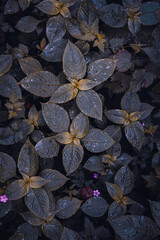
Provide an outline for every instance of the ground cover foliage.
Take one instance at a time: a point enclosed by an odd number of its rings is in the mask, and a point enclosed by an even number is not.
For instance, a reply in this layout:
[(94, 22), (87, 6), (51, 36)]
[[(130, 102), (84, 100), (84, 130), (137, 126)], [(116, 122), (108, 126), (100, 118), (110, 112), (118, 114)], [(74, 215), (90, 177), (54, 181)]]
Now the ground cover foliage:
[(0, 160), (0, 235), (2, 240), (40, 240), (44, 239), (61, 240), (160, 240), (160, 138), (159, 129), (160, 113), (159, 109), (160, 99), (160, 4), (158, 0), (153, 1), (127, 0), (118, 1), (114, 0), (2, 0), (0, 7)]

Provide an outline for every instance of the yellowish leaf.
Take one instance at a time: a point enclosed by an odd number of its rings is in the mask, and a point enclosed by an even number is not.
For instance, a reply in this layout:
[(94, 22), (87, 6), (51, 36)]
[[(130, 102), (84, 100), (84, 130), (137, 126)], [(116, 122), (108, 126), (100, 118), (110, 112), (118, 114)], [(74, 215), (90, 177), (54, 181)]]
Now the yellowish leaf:
[(69, 84), (65, 84), (61, 86), (55, 91), (51, 97), (50, 102), (53, 103), (64, 103), (70, 101), (70, 100), (75, 98), (78, 93), (78, 89), (72, 84), (68, 83)]
[(9, 200), (15, 200), (19, 199), (23, 197), (28, 193), (29, 187), (27, 186), (26, 185), (24, 181), (25, 180), (16, 180), (10, 184), (7, 188), (6, 192), (5, 192)]
[(55, 139), (62, 144), (68, 144), (72, 142), (73, 140), (73, 139), (72, 135), (68, 132), (63, 132), (58, 134), (55, 136)]
[(67, 18), (70, 18), (71, 16), (70, 10), (65, 6), (64, 6), (60, 9), (60, 13), (63, 17)]
[(87, 79), (82, 79), (78, 82), (78, 86), (79, 90), (89, 90), (93, 88), (99, 84), (100, 83), (97, 83), (91, 80)]
[(43, 178), (39, 176), (34, 176), (30, 178), (30, 187), (35, 188), (39, 188), (43, 186), (47, 183), (50, 182), (50, 181)]
[(136, 121), (142, 116), (143, 112), (134, 112), (129, 115), (129, 120), (133, 122)]
[(78, 138), (83, 138), (87, 133), (89, 129), (89, 120), (87, 116), (82, 113), (79, 113), (73, 120), (70, 126), (70, 131), (73, 137)]
[(111, 183), (109, 183), (107, 182), (106, 184), (108, 192), (111, 197), (118, 202), (122, 202), (121, 201), (123, 197), (123, 192), (119, 186), (115, 184)]
[(79, 139), (78, 138), (74, 138), (73, 141), (74, 144), (81, 147), (81, 144)]
[(127, 205), (135, 203), (135, 201), (126, 196), (124, 198), (123, 196), (122, 203), (122, 204)]

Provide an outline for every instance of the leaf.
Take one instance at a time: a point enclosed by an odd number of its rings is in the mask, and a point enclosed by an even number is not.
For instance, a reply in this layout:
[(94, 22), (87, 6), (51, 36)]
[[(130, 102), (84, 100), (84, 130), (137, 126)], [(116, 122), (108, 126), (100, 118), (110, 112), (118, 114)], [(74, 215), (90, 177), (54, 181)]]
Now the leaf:
[(54, 191), (58, 189), (64, 185), (69, 179), (67, 178), (62, 174), (58, 171), (51, 169), (47, 169), (43, 170), (41, 173), (40, 171), (40, 176), (43, 178), (47, 179), (45, 180), (50, 180), (50, 182), (46, 184), (46, 188), (47, 187), (52, 191)]
[(149, 72), (144, 69), (136, 69), (132, 76), (132, 79), (130, 83), (130, 88), (133, 92), (137, 92), (142, 88), (150, 86), (153, 82), (155, 77), (153, 74), (154, 73)]
[(32, 106), (29, 110), (28, 114), (28, 118), (34, 126), (37, 126), (38, 124), (38, 119), (39, 117), (38, 112), (35, 106), (36, 105), (32, 105)]
[(65, 84), (61, 86), (53, 93), (49, 102), (52, 103), (60, 103), (58, 104), (64, 103), (70, 101), (70, 100), (75, 98), (78, 92), (78, 89), (73, 86), (72, 84), (68, 83), (66, 84)]
[(110, 46), (110, 47), (112, 50), (114, 52), (118, 50), (124, 45), (125, 41), (125, 40), (126, 39), (122, 38), (115, 37), (109, 40)]
[(78, 40), (75, 44), (80, 50), (81, 51), (83, 55), (85, 55), (89, 52), (90, 48), (90, 46), (88, 42), (80, 40)]
[(78, 80), (84, 77), (84, 76), (86, 72), (86, 63), (82, 53), (81, 52), (76, 45), (68, 41), (68, 43), (65, 49), (63, 56), (63, 71), (65, 75), (66, 75), (69, 80), (71, 79), (75, 79)]
[[(45, 187), (44, 187), (49, 199), (49, 215), (48, 219), (50, 220), (55, 217), (55, 200), (52, 193), (47, 186)], [(49, 180), (48, 180), (49, 182), (51, 181)]]
[(113, 3), (102, 7), (102, 8), (99, 9), (99, 15), (101, 20), (106, 24), (112, 27), (119, 28), (124, 27), (127, 21), (127, 16), (123, 9), (122, 5)]
[(25, 140), (26, 142), (27, 135), (31, 134), (33, 132), (34, 128), (35, 127), (31, 124), (30, 120), (26, 119), (16, 119), (11, 122), (11, 129), (13, 130), (14, 134), (14, 139), (15, 143), (19, 142), (23, 142), (23, 144)]
[[(27, 46), (23, 44), (19, 44), (18, 47), (14, 48), (11, 50), (12, 56), (14, 59), (18, 59), (17, 60), (27, 56), (29, 54), (29, 50), (28, 46)], [(20, 11), (20, 10), (21, 9), (17, 10)]]
[(97, 119), (102, 120), (102, 103), (100, 98), (98, 94), (93, 90), (90, 90), (86, 91), (79, 91), (79, 92), (76, 98), (76, 102), (78, 107), (82, 113), (90, 117)]
[(24, 223), (20, 225), (17, 230), (17, 233), (22, 233), (23, 235), (23, 239), (27, 240), (28, 239), (33, 240), (37, 240), (38, 238), (38, 232), (36, 228), (27, 223)]
[(78, 83), (78, 89), (81, 90), (89, 90), (93, 88), (99, 84), (99, 83), (93, 81), (88, 79), (81, 79)]
[(117, 157), (116, 158), (121, 154), (121, 147), (120, 143), (116, 142), (112, 147), (107, 150), (107, 154), (108, 154), (113, 157)]
[(143, 113), (141, 112), (134, 112), (129, 115), (129, 120), (133, 122), (138, 120), (139, 118), (140, 120), (140, 116), (141, 117)]
[(116, 125), (111, 125), (107, 127), (103, 130), (107, 133), (107, 134), (113, 138), (113, 140), (119, 142), (122, 136), (121, 129), (121, 127)]
[(14, 159), (9, 155), (5, 153), (1, 152), (0, 153), (0, 182), (4, 182), (9, 179), (16, 176), (16, 164)]
[(114, 142), (112, 138), (105, 132), (98, 129), (91, 129), (88, 133), (82, 140), (84, 144), (84, 145), (87, 149), (87, 150), (91, 152), (96, 153), (102, 152), (106, 150), (112, 146)]
[(117, 63), (116, 67), (119, 72), (125, 72), (129, 70), (132, 64), (132, 57), (131, 53), (126, 50), (122, 49), (124, 50), (117, 51), (119, 52), (115, 54), (115, 58), (117, 59)]
[(131, 156), (125, 153), (122, 153), (118, 158), (119, 162), (120, 160), (122, 164), (125, 165), (129, 165), (133, 159)]
[(88, 66), (88, 72), (87, 70), (88, 78), (100, 84), (101, 83), (105, 81), (110, 77), (111, 77), (116, 67), (116, 61), (112, 59), (106, 58), (104, 59), (100, 59), (95, 61)]
[(107, 83), (108, 87), (112, 93), (117, 93), (115, 94), (124, 92), (127, 90), (128, 90), (131, 80), (132, 79), (131, 76), (125, 73), (120, 72), (116, 72), (116, 73), (112, 75), (111, 79), (112, 80)]
[(7, 188), (5, 193), (9, 200), (15, 200), (19, 199), (23, 197), (27, 194), (28, 190), (27, 186), (24, 184), (24, 180), (16, 180), (10, 184), (9, 185)]
[(93, 172), (97, 172), (100, 173), (104, 171), (105, 167), (105, 165), (103, 164), (98, 156), (93, 156), (89, 158), (86, 162), (83, 167), (88, 170)]
[(105, 113), (106, 117), (111, 121), (117, 124), (125, 124), (128, 118), (128, 115), (126, 111), (118, 109), (113, 109), (115, 110), (109, 110), (106, 112)]
[(90, 26), (93, 24), (96, 19), (97, 16), (95, 7), (92, 1), (91, 0), (85, 1), (87, 0), (83, 0), (78, 11), (78, 13), (77, 17), (78, 21), (85, 22)]
[(125, 135), (127, 139), (132, 145), (133, 146), (137, 148), (139, 150), (140, 150), (143, 144), (144, 138), (144, 130), (142, 124), (140, 122), (136, 121), (137, 122), (131, 122), (129, 125), (125, 126)]
[(19, 5), (22, 10), (23, 11), (24, 11), (28, 8), (30, 4), (30, 0), (19, 0)]
[(100, 197), (92, 197), (86, 201), (82, 206), (82, 210), (83, 212), (91, 217), (99, 217), (103, 216), (106, 212), (108, 208), (108, 204), (104, 198)]
[(151, 60), (154, 64), (158, 63), (159, 66), (160, 60), (160, 55), (158, 51), (153, 47), (146, 47), (142, 48), (142, 49)]
[(5, 128), (0, 128), (0, 144), (5, 145), (11, 145), (15, 143), (15, 135), (11, 128), (9, 127), (3, 127)]
[(5, 5), (4, 10), (4, 14), (6, 15), (11, 14), (15, 14), (19, 9), (19, 5), (17, 1), (13, 0), (8, 0)]
[(160, 227), (160, 202), (150, 201), (150, 203), (152, 214), (154, 218), (154, 219), (159, 227)]
[(70, 122), (69, 116), (67, 112), (61, 107), (60, 106), (53, 103), (45, 103), (43, 104), (42, 105), (42, 112), (44, 119), (46, 122), (48, 126), (52, 131), (57, 133), (62, 132), (68, 131), (69, 126)]
[(73, 139), (72, 135), (68, 132), (62, 132), (64, 133), (60, 133), (55, 136), (56, 141), (57, 141), (62, 144), (70, 144), (73, 140)]
[(41, 188), (35, 189), (30, 188), (28, 193), (25, 197), (25, 203), (28, 208), (35, 216), (45, 220), (47, 219), (49, 211), (49, 199), (47, 194), (45, 190)]
[(62, 234), (60, 238), (60, 240), (81, 240), (81, 237), (78, 235), (79, 234), (74, 231), (70, 229), (64, 227), (63, 230)]
[(43, 223), (42, 228), (42, 230), (45, 236), (51, 240), (59, 240), (63, 229), (62, 226), (58, 220), (54, 219), (51, 220), (51, 221)]
[(158, 50), (160, 46), (160, 25), (159, 25), (153, 30), (152, 34), (153, 40), (152, 41), (153, 45), (158, 51), (159, 53), (159, 50)]
[(123, 196), (122, 203), (125, 205), (135, 204), (136, 202), (130, 198), (126, 196), (124, 198)]
[(117, 201), (121, 201), (123, 197), (123, 192), (121, 188), (117, 185), (116, 184), (107, 182), (106, 184), (107, 190), (109, 194), (113, 199)]
[(94, 4), (97, 10), (103, 6), (107, 5), (106, 4), (106, 0), (92, 0), (92, 1)]
[(140, 18), (136, 16), (135, 15), (133, 19), (131, 18), (128, 19), (128, 27), (130, 32), (134, 35), (136, 35), (139, 31), (141, 26), (140, 22)]
[(77, 145), (73, 143), (69, 143), (71, 144), (67, 144), (64, 148), (62, 153), (63, 165), (67, 174), (68, 175), (75, 171), (76, 170), (83, 159), (84, 153), (83, 147), (81, 145)]
[(45, 158), (52, 158), (56, 156), (57, 156), (57, 155), (59, 151), (59, 144), (55, 141), (54, 137), (48, 137), (46, 138), (45, 138), (41, 140), (35, 145), (35, 149), (40, 157)]
[(112, 219), (115, 219), (119, 217), (124, 215), (126, 211), (126, 206), (116, 201), (113, 201), (109, 207), (108, 212), (108, 218), (111, 222)]
[[(32, 138), (33, 142), (37, 143), (41, 140), (45, 138), (45, 137), (42, 131), (37, 129), (36, 129), (32, 132), (31, 136), (31, 140)], [(40, 126), (43, 126), (47, 124), (44, 123), (44, 124)], [(41, 116), (42, 118), (42, 115)]]
[(154, 108), (154, 107), (147, 103), (141, 103), (140, 106), (139, 112), (142, 112), (143, 113), (141, 117), (140, 116), (139, 120), (142, 120), (146, 118), (150, 115)]
[(73, 120), (70, 126), (70, 131), (73, 137), (74, 135), (77, 138), (83, 138), (87, 133), (89, 129), (89, 121), (88, 117), (83, 114), (84, 113), (79, 113)]
[(160, 176), (160, 152), (158, 152), (154, 154), (152, 158), (152, 168), (154, 168), (154, 169), (158, 176), (159, 174)]
[(48, 44), (47, 45), (44, 49), (42, 53), (40, 55), (43, 59), (49, 62), (61, 62), (62, 60), (62, 58), (64, 51), (65, 48), (67, 43), (67, 40), (62, 38), (55, 42), (52, 42)]
[(22, 94), (19, 86), (18, 85), (16, 80), (15, 79), (15, 78), (8, 74), (6, 74), (0, 77), (0, 95), (4, 97), (8, 97), (8, 98), (13, 94), (14, 94), (20, 99), (22, 98)]
[(57, 16), (52, 17), (47, 21), (46, 30), (46, 35), (50, 43), (56, 42), (58, 41), (65, 35), (66, 31), (65, 23), (63, 17), (61, 15), (57, 15)]
[(37, 25), (41, 22), (35, 18), (31, 16), (24, 16), (26, 17), (22, 17), (17, 23), (15, 27), (17, 29), (22, 32), (26, 33), (30, 33), (34, 31), (35, 29), (36, 31)]
[(24, 145), (23, 145), (19, 154), (18, 161), (17, 165), (20, 172), (20, 173), (24, 173), (29, 176), (32, 176), (36, 174), (38, 169), (39, 163), (38, 157), (34, 147), (28, 139)]
[[(42, 126), (42, 127), (46, 125), (45, 121), (42, 114), (42, 110), (41, 109), (38, 113), (38, 119), (37, 123), (38, 121), (38, 126)], [(35, 139), (36, 141), (34, 142), (38, 142), (38, 138), (40, 141), (43, 137), (44, 139), (44, 133), (43, 135), (42, 131), (38, 130), (40, 131), (36, 130), (34, 131), (38, 133), (35, 134)]]
[[(99, 21), (97, 17), (91, 26), (90, 27), (87, 23), (87, 22), (84, 21), (80, 22), (80, 27), (83, 33), (83, 35), (78, 39), (84, 40), (82, 41), (87, 41), (91, 42), (95, 40), (97, 33), (98, 35), (99, 29)], [(94, 45), (97, 45), (95, 44), (92, 46), (95, 47)]]
[(71, 18), (71, 14), (69, 9), (67, 8), (69, 7), (63, 6), (60, 10), (60, 14), (65, 18)]
[(114, 182), (122, 189), (124, 195), (125, 195), (131, 192), (134, 186), (134, 176), (133, 174), (128, 167), (129, 166), (124, 166), (120, 168), (117, 172), (115, 176)]
[(140, 100), (137, 94), (133, 92), (129, 91), (127, 91), (122, 98), (121, 103), (121, 108), (127, 112), (127, 113), (138, 112), (140, 108)]
[(12, 65), (12, 56), (10, 55), (0, 55), (0, 76), (4, 75), (7, 71), (8, 72)]
[(140, 240), (144, 239), (147, 240), (151, 240), (155, 238), (159, 233), (159, 230), (154, 222), (149, 218), (145, 216), (127, 215), (114, 219), (112, 219), (111, 224), (115, 231), (119, 236), (125, 240)]
[(10, 237), (10, 240), (23, 240), (24, 238), (24, 234), (22, 233), (16, 233)]
[(7, 203), (0, 202), (0, 218), (2, 218), (6, 215), (7, 215), (10, 210), (11, 210), (12, 206), (12, 202), (10, 201), (5, 202)]
[(52, 73), (47, 71), (39, 71), (32, 74), (31, 74), (20, 81), (20, 84), (24, 89), (37, 96), (44, 97), (48, 97), (52, 95), (53, 93), (60, 85), (58, 78)]
[(140, 10), (141, 14), (140, 16), (141, 24), (148, 26), (154, 25), (158, 23), (159, 21), (159, 20), (156, 15), (156, 10), (157, 12), (160, 8), (160, 6), (158, 2), (153, 2), (150, 1), (143, 3)]
[(56, 202), (56, 216), (62, 219), (65, 219), (70, 217), (74, 215), (78, 210), (80, 208), (81, 202), (79, 199), (72, 197), (74, 198), (65, 197), (60, 199)]
[(94, 226), (90, 219), (86, 217), (84, 219), (84, 227), (85, 233), (88, 235), (86, 236), (91, 236), (95, 233)]
[[(70, 7), (76, 3), (76, 0), (62, 0), (62, 2), (64, 1), (66, 7)], [(61, 0), (60, 0), (60, 1), (61, 1)]]
[(27, 75), (29, 75), (36, 72), (41, 71), (42, 71), (42, 67), (38, 60), (37, 60), (32, 57), (26, 57), (18, 60), (20, 64), (20, 66), (23, 72)]
[(72, 18), (67, 18), (69, 19), (65, 19), (65, 22), (67, 30), (71, 35), (72, 36), (77, 39), (81, 39), (84, 34), (82, 31), (82, 30), (78, 21), (77, 20)]
[(137, 11), (140, 9), (141, 5), (141, 1), (137, 0), (122, 0), (122, 2), (125, 8), (131, 8), (136, 10)]
[(55, 15), (59, 13), (59, 10), (56, 6), (52, 0), (44, 0), (42, 1), (36, 6), (38, 9), (44, 13), (51, 15)]
[(34, 176), (30, 178), (30, 187), (35, 188), (39, 188), (45, 185), (47, 185), (45, 184), (49, 182), (45, 179), (39, 176)]
[(20, 214), (24, 219), (25, 221), (34, 226), (39, 226), (45, 221), (37, 217), (32, 213), (29, 211), (25, 211), (27, 212), (24, 212)]

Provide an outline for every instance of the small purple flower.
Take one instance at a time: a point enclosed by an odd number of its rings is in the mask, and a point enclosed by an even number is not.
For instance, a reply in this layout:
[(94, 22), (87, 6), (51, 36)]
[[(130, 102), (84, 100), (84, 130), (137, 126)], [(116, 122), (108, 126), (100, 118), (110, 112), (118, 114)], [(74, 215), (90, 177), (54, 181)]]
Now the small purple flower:
[(4, 202), (4, 203), (9, 199), (5, 196), (7, 195), (2, 195), (4, 196), (0, 196), (0, 202)]
[(97, 196), (101, 193), (97, 190), (94, 190), (93, 193), (94, 196), (99, 197)]
[(142, 125), (144, 128), (145, 125), (143, 121)]
[(95, 172), (93, 176), (96, 180), (98, 178), (98, 174), (96, 173)]

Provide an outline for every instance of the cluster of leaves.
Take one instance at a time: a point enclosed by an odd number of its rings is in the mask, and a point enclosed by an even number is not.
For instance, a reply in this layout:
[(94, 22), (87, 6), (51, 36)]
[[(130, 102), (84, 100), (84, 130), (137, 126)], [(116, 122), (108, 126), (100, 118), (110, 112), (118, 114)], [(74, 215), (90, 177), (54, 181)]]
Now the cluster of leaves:
[[(158, 108), (160, 101), (160, 5), (158, 1), (124, 0), (120, 1), (92, 0), (4, 0), (0, 7), (2, 13), (0, 19), (0, 148), (0, 196), (6, 196), (6, 200), (0, 203), (0, 228), (2, 239), (17, 240), (34, 240), (38, 239), (67, 240), (97, 239), (102, 240), (158, 240), (160, 236), (160, 180), (160, 146), (159, 125), (160, 112)], [(17, 40), (12, 42), (9, 38)]]

